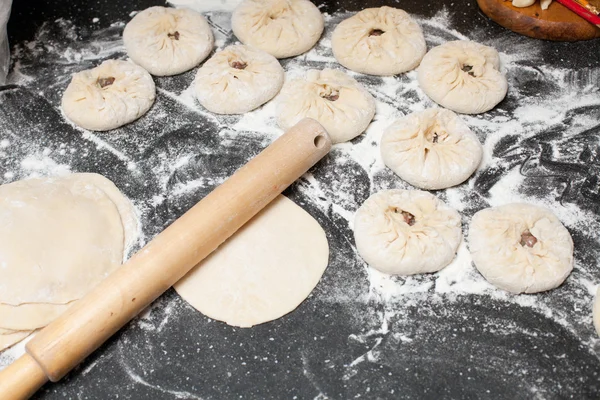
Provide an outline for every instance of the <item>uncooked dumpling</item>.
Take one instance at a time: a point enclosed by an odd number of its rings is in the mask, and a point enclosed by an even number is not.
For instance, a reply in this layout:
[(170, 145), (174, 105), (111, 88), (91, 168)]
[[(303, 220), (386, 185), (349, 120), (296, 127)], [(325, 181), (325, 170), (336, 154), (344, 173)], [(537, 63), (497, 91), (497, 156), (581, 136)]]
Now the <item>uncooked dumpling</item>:
[(323, 16), (315, 5), (307, 0), (245, 0), (235, 9), (232, 15), (232, 28), (235, 35), (242, 43), (258, 48), (278, 58), (292, 57), (303, 53), (311, 49), (321, 36), (324, 28)]
[(370, 196), (356, 212), (354, 223), (354, 235), (357, 249), (360, 255), (371, 267), (388, 274), (406, 275), (435, 272), (447, 266), (454, 258), (462, 237), (460, 214), (426, 191), (393, 189), (381, 191)]
[(196, 95), (201, 104), (209, 111), (220, 114), (241, 114), (253, 110), (273, 98), (280, 90), (283, 84), (284, 72), (277, 59), (264, 51), (243, 45), (235, 45), (228, 47), (214, 55), (198, 70), (194, 85)]
[(129, 57), (136, 63), (144, 68), (153, 75), (160, 76), (167, 76), (179, 74), (192, 69), (205, 59), (213, 49), (214, 39), (212, 32), (205, 18), (198, 12), (185, 8), (178, 9), (155, 6), (144, 10), (137, 14), (126, 26), (123, 33), (123, 40)]
[(332, 38), (332, 47), (333, 53), (338, 62), (347, 68), (362, 73), (376, 75), (393, 75), (409, 71), (417, 67), (426, 52), (426, 43), (421, 29), (417, 22), (404, 11), (400, 9), (385, 6), (380, 8), (372, 8), (366, 9), (341, 22), (334, 31)]
[(109, 60), (94, 68), (75, 73), (62, 98), (62, 107), (67, 117), (77, 125), (86, 129), (97, 131), (104, 131), (114, 129), (127, 124), (139, 118), (149, 110), (155, 99), (155, 84), (149, 73), (141, 67), (130, 62), (119, 60)]
[(282, 129), (287, 130), (305, 117), (313, 118), (322, 124), (330, 135), (333, 143), (338, 143), (350, 140), (364, 132), (375, 115), (375, 101), (369, 92), (355, 80), (342, 71), (330, 69), (321, 70), (309, 70), (304, 78), (297, 78), (286, 82), (280, 94), (277, 111), (277, 122)]
[(421, 88), (432, 100), (444, 107), (460, 113), (473, 114), (483, 113), (491, 109), (504, 99), (508, 87), (506, 78), (500, 71), (500, 61), (498, 53), (495, 49), (470, 41), (451, 41), (431, 49), (424, 57), (418, 69), (418, 81)]
[(294, 310), (310, 293), (317, 284), (327, 266), (329, 251), (326, 236), (317, 221), (301, 208), (283, 196), (278, 196), (275, 200), (237, 232), (174, 286), (175, 290), (195, 308), (207, 316), (234, 326), (249, 327), (276, 319)]
[(436, 108), (414, 113), (402, 118), (395, 122), (384, 132), (381, 142), (381, 151), (384, 163), (403, 179), (412, 185), (423, 189), (434, 190), (447, 188), (464, 182), (476, 170), (482, 158), (482, 147), (476, 136), (456, 114), (448, 110)]
[(515, 203), (481, 210), (473, 216), (469, 231), (469, 247), (475, 265), (482, 275), (491, 283), (500, 288), (513, 293), (535, 293), (559, 287), (568, 276), (573, 268), (573, 241), (568, 231), (551, 211), (545, 208), (528, 204)]
[(122, 263), (125, 249), (137, 238), (137, 224), (132, 205), (109, 180), (97, 174), (84, 173), (51, 178), (29, 179), (0, 186), (0, 328), (19, 330), (35, 329), (46, 324), (66, 308), (69, 303), (82, 297)]

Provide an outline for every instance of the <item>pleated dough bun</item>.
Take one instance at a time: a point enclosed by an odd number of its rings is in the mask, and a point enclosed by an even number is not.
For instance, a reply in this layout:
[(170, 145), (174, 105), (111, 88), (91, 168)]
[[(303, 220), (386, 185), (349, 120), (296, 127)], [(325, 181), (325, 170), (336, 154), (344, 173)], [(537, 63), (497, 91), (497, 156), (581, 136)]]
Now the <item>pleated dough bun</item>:
[(444, 107), (460, 113), (471, 114), (476, 114), (488, 111), (497, 105), (506, 95), (508, 86), (506, 78), (500, 71), (500, 61), (498, 53), (495, 49), (470, 41), (452, 41), (433, 48), (425, 55), (418, 69), (418, 81), (421, 88), (432, 100)]
[(278, 58), (292, 57), (303, 53), (311, 49), (319, 39), (324, 29), (324, 23), (323, 16), (315, 5), (307, 0), (244, 0), (234, 11), (232, 15), (232, 28), (235, 35), (242, 43), (258, 48)]
[(482, 147), (476, 136), (456, 114), (449, 110), (436, 108), (414, 113), (396, 121), (384, 132), (381, 142), (381, 153), (385, 164), (404, 180), (412, 185), (423, 189), (434, 190), (447, 188), (461, 183), (468, 179), (477, 168), (482, 158)]
[(130, 62), (119, 60), (107, 60), (97, 67), (74, 74), (72, 80), (63, 94), (62, 101), (62, 107), (66, 116), (77, 125), (86, 129), (97, 131), (104, 131), (114, 129), (127, 124), (137, 119), (147, 112), (154, 102), (155, 98), (155, 84), (149, 73), (141, 67)]
[(220, 114), (241, 114), (253, 110), (273, 98), (282, 88), (284, 77), (284, 71), (277, 59), (264, 51), (241, 45), (233, 45), (217, 53), (205, 63), (197, 72), (194, 85), (196, 95), (201, 104), (209, 111)]
[(469, 229), (469, 247), (475, 265), (481, 274), (491, 283), (500, 288), (513, 293), (534, 293), (553, 289), (562, 284), (573, 268), (573, 241), (568, 231), (551, 211), (542, 207), (519, 203), (515, 203), (481, 210), (474, 215)]
[(299, 78), (291, 80), (285, 83), (280, 95), (277, 112), (279, 125), (282, 129), (287, 130), (305, 117), (313, 118), (322, 124), (330, 135), (333, 143), (338, 143), (348, 141), (363, 133), (375, 115), (375, 101), (369, 92), (355, 80), (342, 71), (330, 69), (307, 71), (306, 78)]
[(354, 235), (357, 249), (361, 257), (372, 267), (385, 273), (403, 275), (436, 272), (448, 265), (454, 258), (462, 237), (460, 214), (429, 193), (425, 191), (392, 189), (381, 191), (370, 196), (356, 213), (354, 223)]
[(153, 75), (160, 76), (167, 76), (179, 74), (192, 69), (205, 59), (213, 49), (214, 39), (212, 32), (205, 18), (198, 12), (185, 8), (178, 9), (155, 6), (144, 10), (137, 14), (126, 26), (123, 33), (123, 40), (129, 57)]
[(335, 28), (332, 38), (332, 47), (333, 53), (338, 62), (348, 69), (366, 74), (379, 75), (393, 75), (409, 71), (417, 67), (426, 52), (426, 45), (422, 30), (416, 21), (407, 13), (400, 9), (385, 6), (380, 8), (372, 8), (366, 9), (343, 21)]

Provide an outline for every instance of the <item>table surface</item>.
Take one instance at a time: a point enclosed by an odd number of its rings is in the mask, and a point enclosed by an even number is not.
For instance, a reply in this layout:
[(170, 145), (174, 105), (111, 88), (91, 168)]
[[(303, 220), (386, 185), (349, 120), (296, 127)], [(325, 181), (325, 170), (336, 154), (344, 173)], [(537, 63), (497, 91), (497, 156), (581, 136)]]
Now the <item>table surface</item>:
[[(486, 156), (477, 174), (460, 187), (434, 193), (460, 210), (465, 234), (472, 214), (497, 202), (501, 192), (509, 187), (513, 197), (548, 204), (563, 220), (575, 241), (575, 269), (564, 285), (553, 291), (535, 295), (509, 295), (488, 285), (468, 261), (466, 247), (446, 273), (390, 278), (374, 275), (357, 255), (348, 218), (372, 192), (391, 187), (410, 187), (377, 163), (365, 168), (353, 150), (376, 148), (375, 128), (345, 145), (335, 146), (330, 155), (284, 193), (318, 219), (327, 234), (331, 251), (329, 268), (311, 296), (295, 311), (278, 320), (248, 329), (234, 328), (202, 316), (170, 289), (141, 316), (127, 325), (60, 383), (46, 385), (34, 398), (45, 399), (210, 399), (327, 398), (544, 399), (600, 397), (600, 343), (591, 323), (591, 305), (599, 274), (600, 170), (600, 41), (553, 43), (521, 37), (496, 25), (480, 13), (474, 1), (443, 0), (434, 2), (408, 1), (398, 2), (318, 1), (321, 10), (329, 15), (325, 35), (312, 56), (281, 62), (288, 71), (303, 65), (336, 67), (327, 46), (332, 27), (350, 11), (385, 4), (402, 7), (421, 22), (429, 47), (447, 40), (467, 37), (496, 47), (502, 54), (510, 86), (509, 95), (496, 109), (482, 116), (464, 116), (485, 146)], [(276, 129), (269, 118), (266, 125), (253, 126), (247, 116), (214, 116), (184, 98), (196, 69), (178, 76), (157, 78), (157, 104), (139, 121), (109, 133), (91, 133), (73, 126), (60, 114), (59, 101), (72, 73), (98, 64), (104, 59), (126, 57), (120, 36), (131, 12), (161, 3), (149, 1), (15, 2), (9, 26), (14, 66), (10, 84), (0, 88), (0, 143), (0, 182), (5, 183), (30, 176), (64, 171), (99, 172), (112, 180), (139, 208), (147, 241), (273, 140)], [(356, 76), (381, 101), (374, 124), (384, 125), (383, 116), (401, 115), (431, 104), (415, 85), (415, 72), (392, 78)], [(235, 42), (223, 13), (208, 13), (219, 47)]]

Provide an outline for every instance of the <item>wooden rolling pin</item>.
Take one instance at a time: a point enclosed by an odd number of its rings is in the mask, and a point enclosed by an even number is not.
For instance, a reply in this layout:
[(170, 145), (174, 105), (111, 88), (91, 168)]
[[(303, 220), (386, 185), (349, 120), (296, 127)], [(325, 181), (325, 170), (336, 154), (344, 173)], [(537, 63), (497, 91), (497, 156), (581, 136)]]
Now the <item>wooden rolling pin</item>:
[(27, 399), (49, 380), (55, 382), (59, 380), (135, 316), (181, 278), (326, 154), (331, 147), (331, 141), (323, 127), (314, 120), (304, 119), (275, 141), (156, 237), (123, 265), (53, 322), (38, 333), (26, 346), (27, 353), (0, 372), (0, 400)]

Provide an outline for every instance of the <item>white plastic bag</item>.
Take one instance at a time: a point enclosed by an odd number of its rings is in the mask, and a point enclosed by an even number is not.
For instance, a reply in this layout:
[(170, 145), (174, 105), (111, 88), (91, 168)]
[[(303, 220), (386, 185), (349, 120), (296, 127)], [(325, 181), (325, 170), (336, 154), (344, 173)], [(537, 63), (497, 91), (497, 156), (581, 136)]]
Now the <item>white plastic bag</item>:
[(10, 64), (10, 52), (7, 33), (7, 24), (10, 14), (12, 0), (0, 0), (0, 85), (5, 84), (8, 71)]

